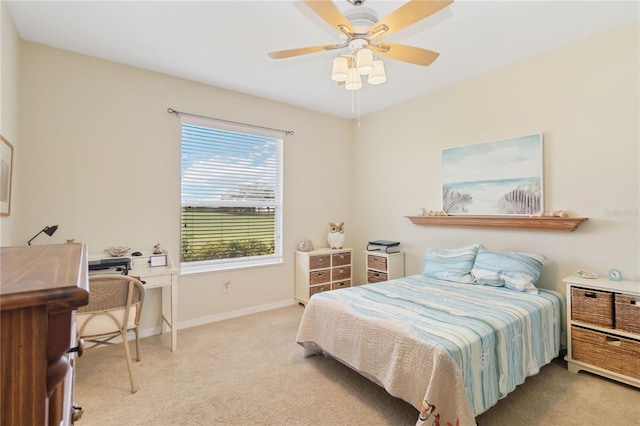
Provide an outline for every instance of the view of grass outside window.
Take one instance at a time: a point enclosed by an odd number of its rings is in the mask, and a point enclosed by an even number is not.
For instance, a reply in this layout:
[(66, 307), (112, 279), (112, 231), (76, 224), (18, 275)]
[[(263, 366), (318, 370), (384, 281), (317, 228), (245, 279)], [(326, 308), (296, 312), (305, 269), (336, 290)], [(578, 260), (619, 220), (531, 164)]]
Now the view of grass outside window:
[(183, 269), (209, 270), (282, 262), (281, 237), (282, 195), (282, 139), (262, 129), (198, 117), (182, 116), (181, 212), (181, 260)]

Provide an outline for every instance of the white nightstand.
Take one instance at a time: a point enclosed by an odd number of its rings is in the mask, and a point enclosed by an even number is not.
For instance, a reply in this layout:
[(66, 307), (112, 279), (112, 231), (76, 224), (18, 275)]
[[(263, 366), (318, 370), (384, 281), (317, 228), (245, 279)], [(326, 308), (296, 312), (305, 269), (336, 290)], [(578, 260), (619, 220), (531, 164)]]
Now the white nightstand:
[(404, 252), (390, 253), (384, 253), (380, 251), (365, 251), (366, 261), (366, 284), (371, 283), (385, 281), (397, 278), (404, 277), (405, 273), (404, 264)]

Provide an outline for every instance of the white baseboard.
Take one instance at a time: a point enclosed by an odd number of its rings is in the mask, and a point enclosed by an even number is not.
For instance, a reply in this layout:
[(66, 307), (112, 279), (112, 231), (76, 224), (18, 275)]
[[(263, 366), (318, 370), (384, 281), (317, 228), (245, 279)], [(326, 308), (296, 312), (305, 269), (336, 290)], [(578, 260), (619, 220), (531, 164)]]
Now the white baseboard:
[[(281, 301), (242, 309), (225, 313), (208, 316), (186, 321), (178, 322), (177, 329), (179, 330), (207, 324), (261, 312), (280, 308), (296, 304), (295, 299), (287, 299)], [(146, 337), (161, 334), (161, 327), (153, 327), (155, 328), (140, 329), (140, 337)]]

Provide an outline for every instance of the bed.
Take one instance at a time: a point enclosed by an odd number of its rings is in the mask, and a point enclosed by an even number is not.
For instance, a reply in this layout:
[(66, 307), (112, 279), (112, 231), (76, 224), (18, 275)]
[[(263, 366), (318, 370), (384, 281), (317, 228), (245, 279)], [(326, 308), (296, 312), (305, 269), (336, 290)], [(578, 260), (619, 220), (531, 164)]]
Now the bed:
[[(523, 254), (507, 252), (508, 261), (496, 261), (495, 255), (502, 258), (505, 252), (489, 251), (490, 262), (477, 262), (484, 249), (475, 245), (457, 250), (439, 251), (434, 262), (429, 262), (429, 249), (425, 255), (425, 270), (420, 274), (383, 282), (319, 293), (310, 298), (301, 321), (296, 340), (304, 349), (304, 356), (323, 353), (335, 358), (386, 389), (388, 393), (409, 403), (419, 410), (417, 425), (433, 424), (436, 418), (441, 425), (476, 425), (474, 418), (494, 405), (528, 377), (535, 374), (559, 354), (563, 329), (562, 312), (564, 299), (558, 292), (534, 288), (542, 263), (536, 266), (538, 275), (534, 273), (527, 285), (523, 285), (522, 268), (530, 275), (531, 269), (521, 265), (511, 269), (513, 258)], [(460, 251), (468, 253), (463, 267), (452, 273), (461, 263)], [(505, 286), (507, 281), (518, 282), (516, 286)], [(515, 281), (506, 277), (510, 274), (519, 278)]]

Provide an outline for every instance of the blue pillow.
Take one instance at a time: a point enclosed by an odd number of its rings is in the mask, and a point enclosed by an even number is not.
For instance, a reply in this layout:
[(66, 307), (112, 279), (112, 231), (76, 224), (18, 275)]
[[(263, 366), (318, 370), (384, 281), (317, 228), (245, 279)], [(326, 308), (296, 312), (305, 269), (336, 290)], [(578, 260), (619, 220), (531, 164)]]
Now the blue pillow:
[(476, 244), (469, 246), (456, 249), (427, 249), (425, 252), (423, 276), (462, 283), (473, 283), (473, 278), (470, 272), (473, 266), (476, 255), (480, 246)]
[(546, 259), (545, 255), (508, 251), (494, 251), (479, 248), (471, 273), (473, 277), (474, 283), (483, 285), (502, 286), (518, 291), (534, 293), (538, 293), (538, 289), (535, 286), (539, 278), (540, 272)]

